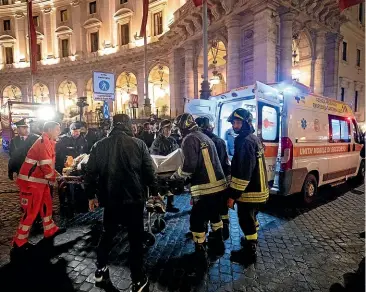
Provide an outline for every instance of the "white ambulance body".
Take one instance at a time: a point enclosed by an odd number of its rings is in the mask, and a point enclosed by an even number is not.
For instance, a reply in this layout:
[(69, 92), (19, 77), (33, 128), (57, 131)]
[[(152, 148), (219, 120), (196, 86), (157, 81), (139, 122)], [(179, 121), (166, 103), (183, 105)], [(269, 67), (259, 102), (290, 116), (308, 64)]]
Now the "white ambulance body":
[(303, 192), (305, 201), (310, 202), (315, 195), (319, 186), (341, 182), (360, 173), (364, 173), (364, 160), (359, 156), (363, 141), (351, 108), (347, 104), (331, 99), (311, 94), (307, 87), (295, 82), (291, 85), (281, 84), (267, 85), (257, 81), (255, 85), (240, 88), (212, 97), (208, 100), (191, 100), (185, 107), (185, 111), (196, 116), (208, 116), (215, 124), (215, 133), (227, 142), (229, 155), (233, 156), (233, 141), (234, 137), (231, 126), (227, 119), (234, 109), (241, 108), (249, 110), (255, 118), (253, 122), (257, 136), (264, 142), (268, 178), (272, 194), (290, 195), (294, 193)]

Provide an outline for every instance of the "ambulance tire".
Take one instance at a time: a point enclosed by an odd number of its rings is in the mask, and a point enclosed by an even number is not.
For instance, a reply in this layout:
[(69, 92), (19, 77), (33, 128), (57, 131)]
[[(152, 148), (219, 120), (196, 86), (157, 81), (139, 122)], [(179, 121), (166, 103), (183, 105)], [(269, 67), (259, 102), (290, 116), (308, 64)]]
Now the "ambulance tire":
[(356, 178), (359, 182), (363, 182), (365, 178), (365, 159), (362, 159), (361, 161), (359, 170), (357, 175)]
[(317, 194), (318, 188), (318, 183), (316, 177), (312, 174), (308, 174), (304, 182), (302, 190), (303, 199), (306, 205), (307, 204), (311, 204), (314, 200)]
[(144, 234), (144, 242), (147, 247), (150, 247), (154, 245), (156, 241), (155, 235), (154, 235), (151, 233), (147, 231), (145, 231)]
[(154, 221), (154, 228), (159, 232), (163, 231), (164, 230), (166, 226), (166, 222), (162, 219), (158, 218)]

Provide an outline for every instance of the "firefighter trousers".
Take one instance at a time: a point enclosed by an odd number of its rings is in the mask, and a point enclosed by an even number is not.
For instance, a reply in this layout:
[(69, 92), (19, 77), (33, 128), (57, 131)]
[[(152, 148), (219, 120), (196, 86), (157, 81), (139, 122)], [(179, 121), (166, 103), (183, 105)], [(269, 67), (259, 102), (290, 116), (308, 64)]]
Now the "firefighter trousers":
[(212, 231), (214, 232), (218, 230), (223, 228), (223, 223), (220, 216), (221, 193), (213, 193), (215, 194), (204, 195), (197, 197), (192, 198), (193, 204), (190, 219), (190, 229), (191, 229), (194, 242), (200, 244), (204, 243), (206, 238), (206, 234), (205, 223), (210, 222)]
[(59, 229), (54, 222), (52, 218), (52, 200), (49, 186), (45, 184), (30, 184), (28, 185), (19, 185), (20, 189), (20, 200), (21, 206), (24, 212), (22, 216), (15, 236), (13, 240), (15, 244), (19, 247), (27, 243), (31, 227), (37, 217), (38, 212), (43, 220), (44, 236), (46, 238), (53, 236)]
[(245, 240), (250, 240), (257, 241), (258, 237), (257, 231), (256, 218), (258, 211), (258, 206), (255, 204), (249, 203), (245, 203), (237, 202), (238, 214), (239, 224), (242, 230), (245, 235)]
[(108, 256), (113, 246), (113, 240), (118, 231), (118, 225), (122, 224), (127, 227), (129, 246), (130, 246), (129, 255), (129, 260), (132, 282), (138, 282), (145, 276), (143, 256), (144, 230), (143, 211), (144, 213), (144, 204), (125, 204), (118, 207), (111, 205), (107, 205), (104, 210), (103, 223), (104, 229), (97, 250), (97, 267), (102, 268), (108, 264)]
[(229, 196), (229, 190), (225, 190), (224, 192), (223, 190), (221, 197), (220, 212), (221, 218), (224, 223), (229, 223), (229, 216), (227, 203)]

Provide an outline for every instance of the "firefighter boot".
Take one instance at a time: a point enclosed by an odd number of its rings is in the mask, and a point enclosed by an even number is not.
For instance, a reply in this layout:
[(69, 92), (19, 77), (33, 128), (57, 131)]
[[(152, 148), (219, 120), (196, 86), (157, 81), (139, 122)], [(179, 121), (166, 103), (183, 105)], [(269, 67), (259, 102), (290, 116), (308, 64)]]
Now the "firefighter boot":
[(212, 232), (211, 231), (208, 237), (208, 245), (210, 254), (212, 253), (213, 255), (220, 256), (224, 254), (225, 252), (225, 245), (223, 241), (223, 229), (221, 228), (217, 230)]
[(204, 243), (200, 244), (199, 243), (195, 243), (195, 251), (194, 253), (189, 255), (189, 264), (191, 264), (191, 269), (187, 273), (190, 277), (194, 277), (199, 278), (203, 276), (207, 270), (208, 266), (208, 257), (205, 245)]
[(246, 240), (243, 248), (237, 251), (232, 251), (231, 254), (230, 260), (233, 262), (245, 265), (249, 265), (254, 263), (256, 262), (257, 254), (256, 247), (257, 249), (257, 241), (255, 240)]
[(230, 226), (229, 224), (229, 220), (227, 219), (222, 219), (223, 225), (223, 239), (225, 242), (228, 238), (229, 240), (230, 235), (229, 226)]

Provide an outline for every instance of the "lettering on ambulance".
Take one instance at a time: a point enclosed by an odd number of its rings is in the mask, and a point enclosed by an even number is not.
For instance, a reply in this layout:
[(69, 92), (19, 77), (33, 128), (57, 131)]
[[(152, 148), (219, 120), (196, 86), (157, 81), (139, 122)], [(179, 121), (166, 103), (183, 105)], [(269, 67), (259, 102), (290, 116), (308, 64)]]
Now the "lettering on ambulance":
[(330, 154), (349, 153), (348, 149), (348, 145), (338, 145), (336, 146), (320, 146), (295, 147), (294, 150), (294, 157), (319, 156), (318, 155)]

